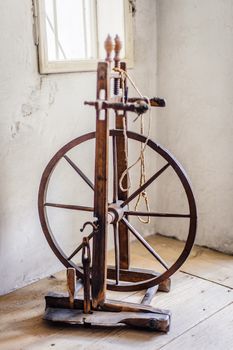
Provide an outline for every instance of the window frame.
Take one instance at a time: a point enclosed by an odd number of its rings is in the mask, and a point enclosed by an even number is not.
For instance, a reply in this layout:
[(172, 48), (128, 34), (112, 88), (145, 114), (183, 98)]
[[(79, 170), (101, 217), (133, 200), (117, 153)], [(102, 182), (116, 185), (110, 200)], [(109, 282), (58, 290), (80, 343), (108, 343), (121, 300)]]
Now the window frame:
[[(56, 61), (48, 61), (47, 44), (46, 26), (45, 5), (45, 0), (34, 0), (34, 17), (36, 42), (38, 49), (39, 71), (40, 75), (41, 74), (63, 73), (76, 72), (95, 71), (99, 59), (74, 60)], [(132, 3), (128, 0), (124, 0), (124, 16), (125, 38), (125, 56), (124, 60), (127, 64), (128, 68), (133, 68), (133, 18)], [(95, 23), (93, 24), (96, 29), (97, 48), (97, 52), (99, 52), (98, 31), (98, 24), (97, 1), (99, 0), (94, 0), (94, 10), (96, 14)]]

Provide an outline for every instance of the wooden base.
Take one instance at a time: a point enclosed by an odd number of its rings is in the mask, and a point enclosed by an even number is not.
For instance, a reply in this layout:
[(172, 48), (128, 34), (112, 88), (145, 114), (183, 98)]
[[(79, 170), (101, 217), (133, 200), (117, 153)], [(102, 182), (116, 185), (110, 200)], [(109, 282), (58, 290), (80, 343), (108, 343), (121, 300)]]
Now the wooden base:
[(59, 322), (79, 325), (90, 326), (120, 326), (124, 325), (132, 327), (142, 328), (147, 329), (153, 331), (168, 332), (170, 324), (170, 314), (161, 314), (142, 312), (135, 313), (127, 312), (114, 312), (94, 311), (89, 314), (84, 314), (82, 310), (74, 309), (47, 308), (44, 317), (45, 320), (55, 322)]
[(46, 309), (44, 319), (48, 321), (90, 326), (121, 326), (123, 325), (133, 327), (142, 328), (154, 331), (165, 332), (169, 332), (171, 313), (167, 310), (163, 310), (154, 308), (148, 305), (138, 304), (119, 301), (108, 300), (97, 310), (93, 310), (89, 313), (85, 314), (83, 311), (83, 299), (79, 299), (75, 298), (71, 309), (70, 307), (70, 303), (68, 294), (62, 293), (60, 294), (50, 293), (45, 297), (46, 301)]
[[(73, 268), (67, 268), (67, 293), (50, 293), (45, 296), (46, 304), (46, 309), (44, 319), (53, 322), (60, 322), (81, 325), (116, 326), (123, 325), (163, 332), (169, 332), (171, 311), (154, 308), (149, 305), (155, 294), (159, 290), (166, 292), (170, 290), (170, 279), (166, 280), (163, 284), (157, 285), (147, 289), (145, 295), (140, 304), (105, 299), (96, 306), (94, 298), (90, 299), (90, 280), (84, 279), (84, 283), (80, 280), (76, 281), (76, 270)], [(124, 280), (132, 281), (152, 276), (153, 272), (149, 270), (142, 270), (135, 269), (128, 271), (120, 270)], [(78, 297), (77, 294), (83, 288), (83, 297)], [(114, 269), (108, 268), (108, 272), (111, 276)], [(86, 271), (85, 276), (90, 276), (90, 271)]]

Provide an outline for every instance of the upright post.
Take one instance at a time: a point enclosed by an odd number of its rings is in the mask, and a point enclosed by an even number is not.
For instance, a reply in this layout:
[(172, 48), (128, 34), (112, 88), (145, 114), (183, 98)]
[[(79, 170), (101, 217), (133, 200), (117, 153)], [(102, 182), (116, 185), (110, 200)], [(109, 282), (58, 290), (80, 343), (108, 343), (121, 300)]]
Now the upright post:
[[(95, 182), (94, 205), (94, 214), (98, 221), (98, 232), (93, 237), (93, 247), (92, 270), (92, 305), (94, 309), (103, 304), (105, 300), (106, 292), (107, 264), (106, 258), (107, 244), (107, 225), (108, 203), (108, 188), (107, 184), (108, 174), (108, 161), (109, 139), (109, 117), (108, 109), (102, 110), (96, 109), (96, 140), (95, 163)], [(101, 62), (98, 64), (97, 75), (97, 101), (101, 99), (109, 100), (109, 85), (110, 63), (111, 52), (112, 50), (110, 35), (105, 42), (105, 46), (107, 49), (107, 57), (106, 62)]]
[[(118, 200), (126, 201), (128, 195), (128, 191), (124, 191), (120, 188), (119, 183), (122, 173), (126, 170), (128, 166), (127, 157), (127, 144), (125, 139), (123, 135), (116, 137), (117, 151), (117, 155), (118, 193)], [(128, 230), (126, 226), (121, 222), (119, 224), (119, 246), (120, 268), (123, 269), (128, 269), (130, 261), (129, 260), (129, 243)], [(122, 47), (122, 44), (118, 35), (115, 38), (115, 49), (114, 64), (115, 68), (120, 68), (126, 72), (126, 62), (120, 62), (120, 51)], [(116, 129), (127, 130), (127, 111), (120, 113), (116, 111), (116, 118), (115, 125)], [(114, 93), (116, 96), (119, 92), (119, 87), (122, 87), (122, 94), (121, 99), (124, 100), (127, 95), (127, 90), (126, 79), (119, 84), (119, 80), (115, 79), (114, 86)], [(123, 187), (127, 190), (128, 184), (127, 174), (122, 182)], [(124, 84), (124, 90), (123, 88)]]

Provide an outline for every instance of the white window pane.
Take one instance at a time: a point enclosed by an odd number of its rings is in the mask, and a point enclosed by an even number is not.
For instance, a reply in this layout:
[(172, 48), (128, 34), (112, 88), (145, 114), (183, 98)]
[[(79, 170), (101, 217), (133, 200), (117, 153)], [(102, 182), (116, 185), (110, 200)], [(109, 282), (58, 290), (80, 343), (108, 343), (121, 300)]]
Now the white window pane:
[(93, 22), (91, 16), (93, 16), (91, 6), (92, 0), (45, 0), (46, 10), (46, 23), (49, 61), (58, 60), (66, 60), (89, 59), (94, 57), (95, 48), (91, 41), (93, 36), (91, 22)]
[(39, 29), (39, 44), (38, 48), (39, 52), (40, 68), (40, 73), (51, 73), (64, 72), (87, 71), (96, 69), (97, 59), (105, 59), (104, 41), (109, 33), (113, 39), (117, 33), (120, 37), (123, 45), (120, 56), (122, 59), (126, 60), (128, 67), (132, 67), (133, 62), (132, 58), (133, 50), (132, 20), (131, 16), (129, 3), (125, 0), (37, 0), (38, 10), (38, 27), (35, 20), (35, 30)]
[(47, 0), (45, 1), (46, 19), (46, 27), (47, 37), (48, 55), (48, 59), (51, 60), (56, 60), (56, 51), (54, 31), (54, 17), (53, 4), (53, 0)]
[(47, 34), (48, 52), (48, 60), (51, 61), (56, 60), (56, 48), (55, 43), (54, 32), (52, 28), (54, 28), (49, 24), (51, 23), (50, 18), (49, 16), (47, 19)]
[(117, 33), (120, 37), (123, 45), (121, 52), (121, 58), (125, 58), (125, 38), (124, 31), (125, 33), (124, 16), (124, 0), (98, 0), (98, 29), (100, 57), (105, 59), (104, 42), (109, 33), (114, 39)]
[(86, 58), (85, 51), (84, 29), (83, 16), (83, 0), (57, 0), (57, 14), (58, 30), (58, 34), (59, 40), (61, 44), (66, 57), (73, 59), (78, 58)]

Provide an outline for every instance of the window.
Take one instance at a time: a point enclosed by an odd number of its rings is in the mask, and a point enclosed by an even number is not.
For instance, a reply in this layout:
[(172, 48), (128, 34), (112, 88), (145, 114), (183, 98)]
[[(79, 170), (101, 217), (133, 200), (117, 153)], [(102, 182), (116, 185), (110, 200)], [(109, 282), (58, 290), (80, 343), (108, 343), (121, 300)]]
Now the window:
[(52, 73), (82, 71), (96, 70), (96, 66), (97, 60), (105, 58), (104, 45), (104, 41), (109, 33), (113, 38), (117, 33), (122, 40), (123, 48), (120, 56), (125, 59), (130, 67), (133, 63), (132, 13), (131, 1), (127, 0), (35, 0), (35, 15), (36, 35), (39, 53), (39, 65), (40, 73)]

